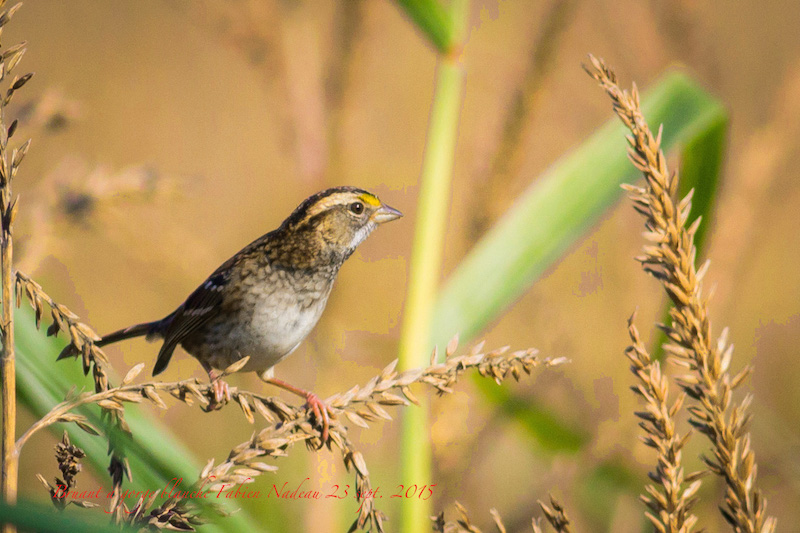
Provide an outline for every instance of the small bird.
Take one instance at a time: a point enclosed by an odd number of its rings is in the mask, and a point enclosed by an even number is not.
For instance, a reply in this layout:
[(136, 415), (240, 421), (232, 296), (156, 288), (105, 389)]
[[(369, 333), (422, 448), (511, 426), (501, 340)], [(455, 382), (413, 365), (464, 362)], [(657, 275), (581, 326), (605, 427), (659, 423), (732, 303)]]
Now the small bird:
[[(353, 187), (335, 187), (315, 194), (303, 201), (279, 227), (252, 242), (220, 266), (174, 311), (160, 320), (139, 324), (106, 335), (94, 344), (101, 346), (144, 335), (148, 341), (164, 339), (153, 370), (154, 377), (165, 370), (178, 344), (198, 360), (209, 376), (215, 395), (211, 408), (220, 406), (224, 398), (230, 399), (227, 384), (220, 379), (222, 370), (246, 357), (250, 358), (239, 371), (255, 371), (264, 381), (304, 397), (322, 428), (322, 443), (327, 441), (330, 409), (314, 394), (274, 378), (273, 367), (296, 349), (318, 322), (340, 268), (344, 262), (377, 226), (401, 217), (401, 212), (383, 203), (372, 193)], [(61, 352), (58, 359), (78, 355), (75, 347), (70, 345)]]

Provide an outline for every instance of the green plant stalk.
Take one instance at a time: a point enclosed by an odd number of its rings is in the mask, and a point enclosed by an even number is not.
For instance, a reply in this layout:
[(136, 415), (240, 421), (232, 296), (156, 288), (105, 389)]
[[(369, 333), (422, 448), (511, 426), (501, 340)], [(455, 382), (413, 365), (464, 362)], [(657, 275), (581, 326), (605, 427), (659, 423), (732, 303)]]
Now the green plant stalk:
[[(427, 363), (431, 349), (430, 341), (431, 321), (441, 269), (445, 231), (458, 123), (463, 93), (464, 75), (463, 67), (452, 58), (440, 59), (428, 136), (428, 143), (423, 164), (419, 204), (416, 223), (407, 302), (399, 351), (400, 369), (407, 369), (423, 366)], [(402, 432), (402, 461), (403, 483), (429, 484), (431, 455), (428, 437), (428, 403), (423, 401), (418, 409), (407, 410), (404, 414)], [(403, 501), (401, 531), (408, 533), (422, 530), (430, 513), (430, 501), (410, 499)]]
[[(464, 87), (464, 70), (457, 58), (448, 56), (440, 59), (438, 67), (436, 85), (430, 120), (427, 145), (423, 163), (419, 203), (415, 229), (408, 294), (399, 351), (400, 367), (406, 369), (423, 366), (427, 363), (431, 347), (430, 343), (431, 321), (440, 276), (458, 126)], [(419, 408), (405, 411), (403, 420), (401, 463), (404, 483), (431, 483), (431, 453), (428, 436), (428, 404), (423, 401)], [(408, 533), (428, 530), (428, 517), (431, 513), (431, 502), (415, 499), (403, 500), (400, 531)]]

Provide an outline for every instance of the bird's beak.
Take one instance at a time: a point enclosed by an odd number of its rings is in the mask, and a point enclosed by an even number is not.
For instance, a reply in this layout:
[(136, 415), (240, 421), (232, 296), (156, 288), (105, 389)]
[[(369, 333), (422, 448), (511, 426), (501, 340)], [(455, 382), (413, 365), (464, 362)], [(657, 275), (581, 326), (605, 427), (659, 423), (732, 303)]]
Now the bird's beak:
[(390, 221), (395, 220), (403, 216), (403, 215), (400, 211), (389, 206), (384, 204), (382, 204), (372, 215), (372, 220), (378, 224), (382, 224)]

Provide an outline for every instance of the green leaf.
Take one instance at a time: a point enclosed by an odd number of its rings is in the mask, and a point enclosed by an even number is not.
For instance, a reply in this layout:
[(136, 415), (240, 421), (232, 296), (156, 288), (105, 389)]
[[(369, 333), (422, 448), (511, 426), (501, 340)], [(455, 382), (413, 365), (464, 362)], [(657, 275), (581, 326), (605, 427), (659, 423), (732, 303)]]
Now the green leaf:
[[(438, 299), (432, 331), (434, 344), (442, 345), (457, 332), (463, 340), (471, 339), (494, 320), (579, 239), (599, 221), (601, 217), (621, 196), (620, 184), (635, 178), (637, 173), (627, 159), (624, 128), (614, 117), (579, 147), (565, 155), (534, 182), (509, 211), (472, 249), (448, 280)], [(651, 125), (664, 124), (663, 142), (664, 150), (689, 143), (720, 123), (726, 115), (722, 105), (683, 73), (669, 73), (643, 96), (643, 110)]]
[(588, 432), (577, 425), (570, 426), (539, 404), (514, 394), (508, 386), (499, 386), (492, 380), (477, 375), (475, 381), (479, 389), (490, 402), (497, 406), (501, 412), (519, 424), (524, 431), (544, 449), (552, 452), (569, 453), (575, 453), (581, 450), (591, 437)]
[(708, 230), (712, 220), (711, 216), (721, 176), (729, 124), (728, 115), (724, 112), (717, 115), (687, 142), (681, 154), (679, 193), (681, 197), (685, 196), (690, 190), (694, 189), (690, 222), (699, 216), (704, 218), (695, 236), (695, 245), (700, 253), (703, 250)]
[(436, 0), (396, 0), (399, 5), (417, 27), (430, 41), (440, 53), (446, 53), (451, 50), (455, 41), (455, 29), (449, 12)]
[(23, 531), (35, 531), (41, 533), (84, 533), (88, 531), (96, 533), (119, 533), (134, 532), (138, 529), (111, 525), (108, 515), (101, 512), (97, 514), (96, 510), (67, 507), (64, 511), (57, 511), (50, 503), (43, 504), (26, 501), (20, 501), (14, 505), (10, 505), (0, 499), (0, 522), (15, 524)]
[[(631, 470), (628, 465), (629, 458), (613, 456), (590, 468), (587, 464), (583, 466), (584, 475), (576, 494), (581, 514), (587, 517), (590, 523), (595, 525), (600, 530), (609, 530), (612, 526), (613, 515), (619, 508), (619, 498), (639, 494), (642, 490), (642, 481), (638, 473)], [(640, 531), (653, 531), (652, 525), (648, 528), (641, 528)], [(641, 517), (642, 526), (647, 521)]]
[[(638, 174), (627, 159), (624, 127), (614, 117), (580, 146), (564, 156), (535, 181), (503, 218), (478, 242), (452, 274), (439, 296), (433, 322), (432, 344), (442, 346), (457, 332), (464, 342), (470, 340), (506, 310), (548, 268), (561, 258), (577, 240), (586, 234), (621, 196), (620, 184), (639, 178)], [(653, 128), (660, 124), (664, 126), (662, 144), (664, 151), (682, 146), (686, 147), (685, 160), (694, 164), (685, 171), (696, 173), (695, 184), (702, 209), (709, 209), (718, 174), (727, 123), (727, 114), (722, 105), (683, 73), (675, 72), (666, 75), (642, 97), (644, 114)], [(528, 407), (533, 415), (526, 417), (519, 410), (516, 415), (530, 433), (546, 449), (568, 453), (577, 451), (576, 444), (586, 441), (572, 426), (555, 414), (545, 416), (546, 408), (532, 398)], [(501, 410), (509, 399), (498, 394), (491, 396)], [(703, 165), (717, 170), (710, 173)]]

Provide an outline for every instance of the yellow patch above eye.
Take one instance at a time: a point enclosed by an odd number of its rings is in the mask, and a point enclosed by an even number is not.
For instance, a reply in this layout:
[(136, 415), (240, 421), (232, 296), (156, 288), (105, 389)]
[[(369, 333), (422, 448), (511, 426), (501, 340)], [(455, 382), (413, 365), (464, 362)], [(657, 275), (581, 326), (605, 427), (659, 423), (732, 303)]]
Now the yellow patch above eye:
[(375, 207), (380, 206), (381, 204), (377, 197), (373, 195), (368, 193), (364, 193), (358, 197), (363, 203)]
[(377, 197), (369, 193), (363, 193), (355, 197), (353, 193), (346, 192), (344, 193), (336, 193), (321, 199), (315, 204), (310, 206), (304, 218), (308, 219), (337, 205), (348, 205), (356, 198), (366, 205), (378, 208), (381, 204)]

